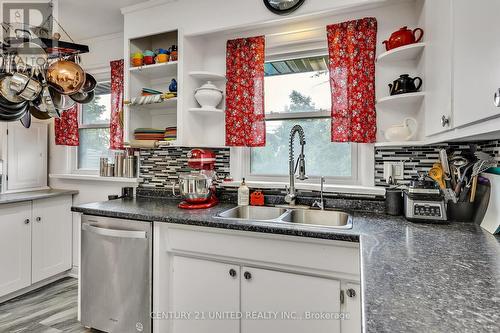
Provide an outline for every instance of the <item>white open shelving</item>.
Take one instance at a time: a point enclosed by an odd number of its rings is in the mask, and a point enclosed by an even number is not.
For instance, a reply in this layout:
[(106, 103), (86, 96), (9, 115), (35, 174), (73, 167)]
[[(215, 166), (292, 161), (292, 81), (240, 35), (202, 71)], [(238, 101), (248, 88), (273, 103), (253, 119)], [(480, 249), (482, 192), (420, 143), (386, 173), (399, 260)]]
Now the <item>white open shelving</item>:
[(128, 106), (133, 109), (136, 110), (144, 109), (149, 110), (166, 110), (175, 109), (177, 105), (177, 98), (172, 98), (168, 99), (163, 100), (163, 102), (159, 103), (152, 103), (139, 105), (135, 105), (129, 104)]
[(131, 74), (140, 75), (152, 80), (169, 78), (177, 76), (177, 69), (178, 61), (173, 61), (171, 62), (159, 63), (155, 64), (147, 65), (136, 67), (131, 67), (129, 70)]
[(205, 108), (199, 107), (201, 108), (190, 108), (189, 111), (195, 113), (203, 115), (222, 114), (220, 115), (224, 114), (224, 110), (216, 108)]
[(217, 73), (206, 71), (193, 71), (189, 72), (189, 75), (196, 79), (203, 81), (225, 81), (226, 79), (225, 75)]
[(377, 101), (376, 106), (391, 109), (397, 110), (403, 109), (407, 109), (422, 102), (425, 96), (425, 92), (415, 92), (413, 93), (408, 93), (384, 97), (378, 100)]
[(421, 146), (426, 145), (426, 142), (424, 141), (397, 141), (393, 142), (377, 142), (375, 143), (375, 147), (402, 147), (417, 146)]
[(421, 55), (425, 47), (425, 43), (416, 43), (407, 45), (390, 50), (381, 54), (377, 58), (377, 63), (380, 64), (390, 63), (402, 61), (413, 61), (418, 59)]

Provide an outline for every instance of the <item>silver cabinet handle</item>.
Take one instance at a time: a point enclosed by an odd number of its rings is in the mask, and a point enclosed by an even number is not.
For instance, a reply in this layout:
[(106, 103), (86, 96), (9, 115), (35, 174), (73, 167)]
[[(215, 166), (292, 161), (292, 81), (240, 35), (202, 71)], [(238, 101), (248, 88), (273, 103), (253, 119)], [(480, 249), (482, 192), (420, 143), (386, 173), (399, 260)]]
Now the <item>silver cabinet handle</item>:
[(499, 88), (495, 91), (494, 96), (494, 103), (496, 107), (500, 107), (500, 88)]
[(99, 235), (120, 238), (130, 238), (143, 239), (147, 238), (145, 231), (139, 231), (123, 230), (103, 228), (99, 227), (93, 226), (87, 223), (82, 223), (82, 230), (90, 232)]
[(25, 219), (24, 223), (27, 224), (31, 223), (30, 222), (30, 219)]
[(442, 127), (445, 127), (450, 125), (450, 120), (448, 116), (447, 118), (444, 114), (441, 118), (441, 123)]
[(41, 217), (36, 217), (36, 221), (39, 222), (41, 222)]

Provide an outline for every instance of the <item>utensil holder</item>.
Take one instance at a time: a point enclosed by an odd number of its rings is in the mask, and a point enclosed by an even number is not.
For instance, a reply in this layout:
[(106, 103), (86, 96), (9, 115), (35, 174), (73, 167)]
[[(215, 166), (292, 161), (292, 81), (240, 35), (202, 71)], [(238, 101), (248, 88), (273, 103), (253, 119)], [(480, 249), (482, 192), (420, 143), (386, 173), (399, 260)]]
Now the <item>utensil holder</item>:
[(447, 206), (447, 212), (449, 221), (462, 222), (472, 222), (474, 219), (475, 208), (474, 203), (466, 202), (460, 202), (454, 203), (450, 201)]
[(400, 189), (386, 189), (385, 211), (389, 215), (395, 216), (399, 216), (403, 214), (403, 199), (402, 190)]

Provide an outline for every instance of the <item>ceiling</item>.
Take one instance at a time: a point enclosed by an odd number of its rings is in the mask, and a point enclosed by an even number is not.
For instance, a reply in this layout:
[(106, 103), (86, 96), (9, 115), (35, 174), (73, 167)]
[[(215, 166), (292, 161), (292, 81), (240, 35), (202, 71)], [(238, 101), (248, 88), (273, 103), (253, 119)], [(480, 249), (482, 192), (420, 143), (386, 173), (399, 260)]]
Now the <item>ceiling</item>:
[(59, 0), (59, 21), (65, 30), (66, 30), (73, 40), (80, 40), (124, 31), (123, 30), (123, 16), (120, 9), (124, 7), (144, 2), (146, 0)]

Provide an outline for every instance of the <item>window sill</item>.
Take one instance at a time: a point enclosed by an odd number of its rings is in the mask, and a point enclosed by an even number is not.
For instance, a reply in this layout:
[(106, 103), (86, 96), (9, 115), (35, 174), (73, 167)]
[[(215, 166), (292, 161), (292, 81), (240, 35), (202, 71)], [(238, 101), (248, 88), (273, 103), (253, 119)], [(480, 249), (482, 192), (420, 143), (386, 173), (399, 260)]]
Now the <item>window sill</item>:
[[(324, 192), (329, 193), (336, 193), (353, 194), (368, 195), (385, 196), (385, 188), (372, 186), (348, 185), (324, 185)], [(283, 189), (289, 184), (284, 182), (263, 182), (247, 181), (246, 183), (249, 188), (270, 189)], [(320, 191), (320, 184), (304, 183), (296, 183), (295, 185), (296, 189), (305, 190), (311, 190)], [(242, 182), (236, 181), (232, 181), (230, 182), (223, 182), (221, 185), (225, 187), (239, 187)]]
[(49, 174), (49, 178), (58, 179), (72, 180), (87, 181), (99, 181), (125, 183), (137, 184), (139, 182), (138, 178), (113, 177), (105, 177), (97, 175), (85, 174)]

